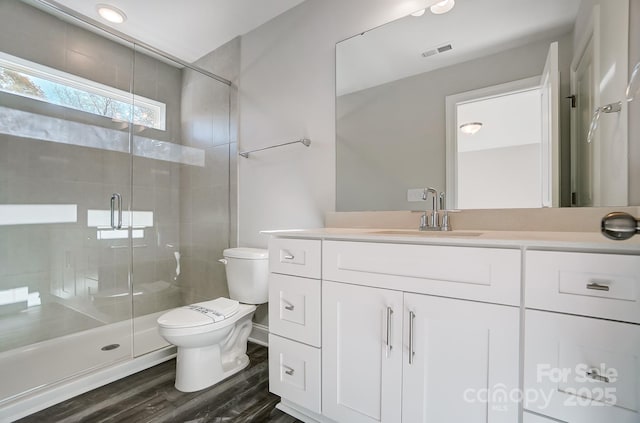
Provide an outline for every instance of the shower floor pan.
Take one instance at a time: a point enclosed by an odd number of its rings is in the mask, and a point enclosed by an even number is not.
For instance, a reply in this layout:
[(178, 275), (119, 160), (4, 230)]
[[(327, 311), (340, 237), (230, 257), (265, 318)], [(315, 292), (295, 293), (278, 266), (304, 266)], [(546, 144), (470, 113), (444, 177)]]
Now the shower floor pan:
[[(4, 382), (0, 384), (0, 422), (22, 417), (66, 399), (171, 358), (175, 353), (158, 334), (156, 320), (160, 312), (80, 332), (0, 353), (0, 372)], [(140, 360), (133, 358), (160, 349), (167, 350), (150, 358), (152, 362), (147, 365)], [(132, 323), (136, 331), (132, 340)], [(120, 367), (120, 371), (111, 371), (115, 367)], [(141, 361), (136, 365), (132, 364), (135, 360)], [(131, 366), (132, 372), (126, 369)]]

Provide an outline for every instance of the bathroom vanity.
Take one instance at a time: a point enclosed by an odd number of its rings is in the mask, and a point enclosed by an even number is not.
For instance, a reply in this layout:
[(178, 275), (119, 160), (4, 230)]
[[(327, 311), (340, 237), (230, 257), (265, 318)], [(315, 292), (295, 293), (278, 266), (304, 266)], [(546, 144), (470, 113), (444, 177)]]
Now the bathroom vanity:
[(283, 398), (278, 408), (306, 422), (525, 422), (602, 422), (631, 423), (640, 421), (640, 241), (612, 242), (595, 233), (508, 232), (478, 232), (422, 233), (410, 230), (326, 229), (314, 231), (275, 231), (270, 242), (269, 342), (270, 390)]

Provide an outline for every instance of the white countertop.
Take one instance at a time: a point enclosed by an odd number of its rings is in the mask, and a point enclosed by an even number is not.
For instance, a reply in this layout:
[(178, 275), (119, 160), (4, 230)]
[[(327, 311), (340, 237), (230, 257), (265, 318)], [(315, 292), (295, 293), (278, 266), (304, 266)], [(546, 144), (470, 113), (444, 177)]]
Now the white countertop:
[(445, 232), (432, 232), (407, 229), (345, 228), (320, 228), (318, 229), (261, 231), (265, 234), (280, 237), (335, 240), (422, 244), (480, 246), (492, 247), (515, 248), (579, 250), (588, 250), (598, 252), (615, 252), (631, 254), (640, 254), (640, 235), (625, 241), (618, 241), (610, 240), (596, 232), (553, 232), (531, 231), (486, 231), (464, 230)]

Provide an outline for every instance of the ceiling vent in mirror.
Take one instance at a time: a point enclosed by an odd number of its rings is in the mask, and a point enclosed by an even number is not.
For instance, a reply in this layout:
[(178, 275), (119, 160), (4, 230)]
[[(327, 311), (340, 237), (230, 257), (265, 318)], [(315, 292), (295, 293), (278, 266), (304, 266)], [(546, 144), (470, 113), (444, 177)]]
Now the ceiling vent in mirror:
[(453, 50), (452, 44), (448, 43), (437, 47), (431, 48), (422, 53), (422, 56), (426, 58), (449, 51)]

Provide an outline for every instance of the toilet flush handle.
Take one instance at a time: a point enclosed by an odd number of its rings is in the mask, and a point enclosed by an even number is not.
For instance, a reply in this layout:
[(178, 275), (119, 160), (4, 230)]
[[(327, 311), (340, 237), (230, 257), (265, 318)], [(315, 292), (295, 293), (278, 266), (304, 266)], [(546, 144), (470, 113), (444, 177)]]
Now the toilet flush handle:
[(223, 264), (226, 265), (228, 262), (228, 260), (224, 258), (223, 259), (219, 259), (218, 261)]

